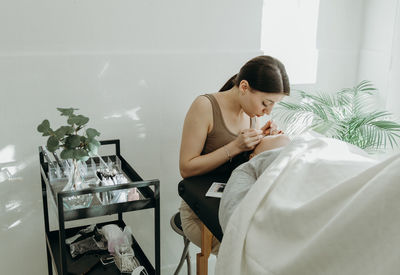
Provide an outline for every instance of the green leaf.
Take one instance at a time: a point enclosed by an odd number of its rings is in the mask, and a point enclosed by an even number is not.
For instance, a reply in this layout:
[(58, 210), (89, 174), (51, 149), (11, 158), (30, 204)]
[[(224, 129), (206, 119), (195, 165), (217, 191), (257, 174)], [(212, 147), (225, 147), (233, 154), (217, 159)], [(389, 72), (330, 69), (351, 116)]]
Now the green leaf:
[(68, 120), (67, 119), (68, 124), (72, 125), (75, 124), (79, 126), (81, 126), (85, 124), (89, 121), (89, 118), (82, 115), (72, 115), (74, 116), (70, 116)]
[(96, 157), (98, 154), (98, 148), (91, 150), (88, 151), (89, 156), (92, 157)]
[(396, 131), (400, 131), (400, 124), (393, 121), (381, 120), (379, 121), (372, 121), (371, 124), (379, 128), (386, 130)]
[(63, 159), (73, 159), (74, 157), (74, 150), (72, 149), (65, 149), (61, 152), (60, 157)]
[(93, 138), (89, 138), (91, 139), (88, 139), (89, 146), (91, 144), (97, 147), (99, 147), (101, 145), (100, 142)]
[(89, 139), (92, 138), (93, 138), (100, 135), (100, 134), (97, 130), (92, 128), (88, 128), (86, 131), (86, 133)]
[(48, 120), (46, 119), (47, 120), (43, 120), (43, 121), (37, 128), (38, 131), (42, 133), (46, 131), (50, 128), (50, 124)]
[(47, 147), (50, 152), (55, 152), (59, 147), (59, 142), (57, 138), (53, 136), (50, 136), (47, 141)]
[(47, 119), (45, 120), (39, 125), (38, 124), (37, 131), (44, 134), (42, 135), (44, 136), (49, 136), (51, 134), (52, 130), (50, 127), (50, 124), (48, 120)]
[(72, 119), (76, 116), (72, 114), (67, 120), (67, 123), (72, 126), (74, 125), (74, 120)]
[(293, 96), (278, 104), (274, 112), (276, 118), (283, 128), (290, 129), (285, 132), (295, 134), (300, 133), (307, 129), (310, 125), (312, 129), (327, 136), (339, 139), (353, 144), (369, 151), (384, 149), (388, 145), (393, 147), (398, 145), (400, 138), (400, 124), (396, 121), (388, 120), (393, 115), (386, 111), (375, 111), (377, 107), (375, 103), (377, 92), (370, 81), (361, 81), (359, 84), (351, 88), (345, 88), (336, 93), (322, 93), (322, 92), (310, 94), (303, 91), (294, 91)]
[(61, 127), (57, 129), (54, 133), (55, 135), (58, 139), (59, 140), (63, 138), (64, 136), (72, 134), (74, 132), (74, 128), (70, 126), (61, 126)]
[(75, 149), (77, 150), (73, 150), (73, 152), (74, 158), (80, 160), (85, 161), (89, 159), (89, 155), (87, 151), (83, 149)]
[(80, 144), (80, 136), (78, 135), (71, 135), (73, 136), (68, 136), (66, 140), (65, 139), (65, 144), (67, 148), (72, 149), (73, 149), (79, 146)]
[(330, 121), (325, 121), (322, 123), (318, 123), (314, 125), (311, 126), (312, 129), (318, 133), (325, 135), (327, 135), (327, 134), (332, 127), (334, 126), (334, 122)]
[(74, 110), (79, 110), (75, 108), (57, 108), (57, 110), (61, 112), (61, 116), (69, 116), (73, 115)]
[(95, 156), (98, 152), (98, 149), (100, 145), (100, 142), (93, 138), (89, 138), (91, 139), (88, 139), (88, 142), (89, 152), (91, 156)]

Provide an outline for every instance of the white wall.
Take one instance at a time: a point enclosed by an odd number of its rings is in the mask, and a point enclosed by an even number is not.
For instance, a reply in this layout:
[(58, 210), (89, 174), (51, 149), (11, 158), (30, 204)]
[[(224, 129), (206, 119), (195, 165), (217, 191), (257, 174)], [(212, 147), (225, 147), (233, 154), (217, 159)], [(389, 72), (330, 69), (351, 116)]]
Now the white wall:
[(359, 80), (365, 79), (372, 80), (380, 91), (381, 97), (381, 105), (400, 117), (400, 108), (398, 104), (400, 97), (400, 81), (399, 77), (400, 73), (400, 0), (387, 0), (383, 1), (373, 0), (367, 0), (365, 7), (365, 14), (362, 45), (360, 51), (360, 62), (358, 76)]
[(316, 83), (300, 85), (296, 85), (295, 88), (303, 89), (307, 91), (324, 91), (333, 92), (341, 89), (345, 87), (351, 87), (355, 85), (357, 78), (359, 50), (363, 20), (363, 12), (364, 0), (358, 0), (351, 1), (343, 0), (337, 0), (333, 1), (325, 0), (320, 0), (317, 36), (318, 64)]
[(364, 5), (364, 0), (349, 1), (343, 0), (330, 1), (328, 0), (320, 0), (316, 42), (316, 46), (318, 53), (318, 60), (316, 82), (314, 83), (292, 85), (293, 89), (297, 89), (312, 92), (318, 91), (335, 92), (346, 87), (351, 87), (355, 85), (357, 81), (357, 75), (359, 64), (359, 49), (362, 37)]
[[(102, 132), (101, 139), (121, 138), (122, 153), (145, 179), (157, 178), (161, 179), (161, 225), (163, 274), (171, 274), (178, 261), (183, 247), (181, 238), (170, 229), (169, 218), (177, 211), (180, 200), (177, 193), (177, 185), (180, 179), (178, 167), (178, 155), (181, 129), (184, 116), (192, 101), (199, 94), (216, 91), (248, 59), (259, 54), (261, 11), (262, 1), (110, 1), (98, 0), (78, 1), (23, 0), (19, 1), (1, 1), (0, 6), (0, 123), (2, 130), (0, 140), (0, 220), (0, 238), (1, 242), (0, 261), (4, 272), (12, 274), (46, 274), (45, 247), (37, 147), (46, 141), (36, 131), (36, 126), (45, 118), (58, 127), (63, 122), (55, 107), (78, 107), (81, 113), (90, 117), (89, 125)], [(142, 213), (128, 214), (128, 221), (145, 251), (154, 263), (152, 211), (147, 210)]]
[(114, 52), (142, 50), (148, 51), (173, 50), (253, 50), (258, 47), (259, 21), (261, 1), (253, 1), (249, 3), (242, 1), (230, 1), (224, 0), (217, 3), (210, 1), (184, 1), (180, 0), (162, 1), (135, 1), (121, 0), (115, 1), (95, 0), (79, 1), (75, 0), (67, 1), (60, 1), (42, 0), (33, 2), (28, 0), (1, 2), (1, 51), (7, 53), (35, 52), (34, 53), (89, 51), (89, 52)]

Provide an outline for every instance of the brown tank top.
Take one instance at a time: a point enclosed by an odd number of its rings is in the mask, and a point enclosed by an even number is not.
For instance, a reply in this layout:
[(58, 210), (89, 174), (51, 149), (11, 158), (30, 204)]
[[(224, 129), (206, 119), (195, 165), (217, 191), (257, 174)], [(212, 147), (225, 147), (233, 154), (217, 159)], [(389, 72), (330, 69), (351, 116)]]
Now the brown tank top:
[[(213, 127), (210, 133), (207, 134), (206, 140), (203, 148), (202, 155), (212, 152), (227, 144), (235, 139), (236, 139), (237, 135), (233, 133), (228, 129), (222, 116), (222, 112), (218, 103), (214, 96), (210, 94), (204, 94), (203, 96), (207, 97), (210, 101), (212, 106), (213, 116)], [(232, 162), (228, 162), (217, 168), (214, 172), (221, 173), (228, 173), (230, 174), (233, 170), (235, 168), (242, 163), (248, 160), (249, 152), (243, 152), (233, 158)]]
[(213, 127), (210, 133), (208, 133), (203, 150), (203, 154), (206, 154), (212, 152), (234, 140), (238, 136), (233, 133), (226, 127), (219, 104), (213, 95), (209, 94), (202, 95), (206, 97), (210, 100), (212, 106), (213, 116)]

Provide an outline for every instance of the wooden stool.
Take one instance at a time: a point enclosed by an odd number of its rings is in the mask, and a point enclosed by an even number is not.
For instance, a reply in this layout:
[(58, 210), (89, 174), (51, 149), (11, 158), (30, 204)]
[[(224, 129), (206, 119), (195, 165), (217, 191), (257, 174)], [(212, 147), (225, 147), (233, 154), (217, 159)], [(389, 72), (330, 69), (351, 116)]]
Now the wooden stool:
[(177, 275), (182, 267), (183, 264), (186, 258), (187, 266), (187, 275), (191, 275), (190, 255), (188, 250), (190, 242), (188, 238), (185, 236), (181, 226), (181, 222), (180, 213), (178, 212), (172, 216), (170, 222), (170, 224), (173, 230), (177, 233), (183, 237), (184, 243), (184, 248), (181, 257), (180, 261), (177, 268), (174, 273), (174, 275)]
[(212, 245), (212, 241), (213, 235), (209, 230), (204, 224), (202, 224), (201, 233), (202, 231), (201, 252), (197, 254), (197, 262), (196, 260), (197, 266), (197, 275), (207, 275), (208, 273), (208, 260), (209, 256), (211, 253)]

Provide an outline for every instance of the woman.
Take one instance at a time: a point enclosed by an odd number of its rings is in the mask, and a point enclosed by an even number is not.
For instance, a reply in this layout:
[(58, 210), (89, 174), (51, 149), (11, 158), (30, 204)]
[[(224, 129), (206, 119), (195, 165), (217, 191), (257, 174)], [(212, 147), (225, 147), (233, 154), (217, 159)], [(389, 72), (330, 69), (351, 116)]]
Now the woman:
[[(283, 64), (275, 58), (268, 56), (259, 56), (250, 60), (241, 68), (239, 73), (231, 78), (221, 89), (219, 93), (209, 94), (197, 97), (192, 104), (186, 116), (183, 129), (180, 153), (180, 173), (183, 178), (200, 175), (213, 171), (230, 174), (235, 167), (248, 160), (249, 154), (265, 135), (274, 135), (279, 133), (274, 123), (270, 120), (260, 129), (251, 127), (251, 118), (259, 117), (265, 114), (270, 114), (274, 105), (290, 93), (289, 81)], [(201, 222), (195, 214), (183, 200), (180, 209), (183, 231), (190, 241), (199, 246), (201, 245)], [(213, 237), (213, 254), (217, 253), (219, 246), (219, 241)]]

